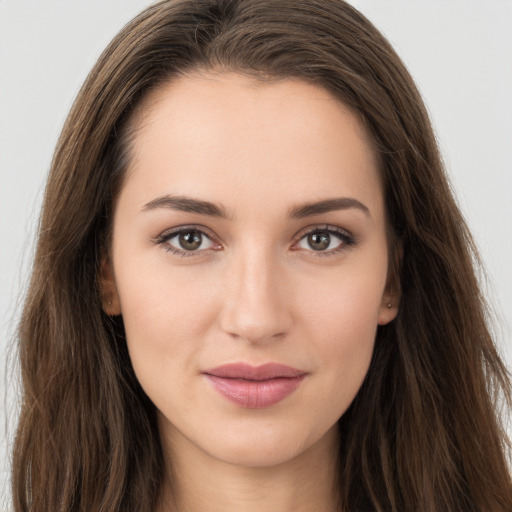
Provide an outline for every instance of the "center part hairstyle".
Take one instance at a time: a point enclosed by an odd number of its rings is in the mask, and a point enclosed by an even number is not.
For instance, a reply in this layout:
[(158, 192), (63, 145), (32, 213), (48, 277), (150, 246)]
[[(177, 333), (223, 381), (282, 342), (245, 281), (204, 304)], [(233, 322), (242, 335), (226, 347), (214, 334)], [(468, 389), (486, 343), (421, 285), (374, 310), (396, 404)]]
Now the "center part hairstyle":
[(389, 43), (366, 18), (343, 0), (178, 0), (158, 2), (129, 23), (104, 51), (82, 87), (62, 131), (52, 163), (45, 194), (33, 272), (19, 328), (19, 348), (23, 386), (22, 407), (13, 455), (13, 499), (15, 512), (152, 512), (166, 472), (154, 407), (137, 382), (127, 352), (122, 317), (108, 317), (103, 311), (98, 280), (102, 256), (109, 251), (113, 208), (130, 159), (137, 118), (134, 113), (148, 93), (194, 71), (236, 72), (268, 83), (293, 78), (321, 87), (355, 112), (368, 133), (380, 166), (392, 249), (401, 246), (395, 265), (402, 296), (398, 315), (394, 322), (378, 328), (373, 358), (364, 385), (340, 421), (339, 485), (340, 509), (346, 512), (373, 511), (383, 512), (512, 511), (512, 488), (508, 465), (508, 442), (500, 420), (498, 403), (511, 404), (508, 375), (488, 331), (485, 305), (477, 281), (478, 259), (473, 242), (450, 191), (426, 109), (412, 79)]

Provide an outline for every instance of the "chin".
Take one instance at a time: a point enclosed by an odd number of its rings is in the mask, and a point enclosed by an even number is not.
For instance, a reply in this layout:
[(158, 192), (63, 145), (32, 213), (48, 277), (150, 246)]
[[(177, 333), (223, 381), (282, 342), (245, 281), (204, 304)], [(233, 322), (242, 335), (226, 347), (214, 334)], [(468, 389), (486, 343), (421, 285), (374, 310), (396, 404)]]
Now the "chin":
[(216, 442), (209, 450), (206, 446), (202, 447), (213, 457), (225, 463), (248, 468), (266, 468), (276, 466), (297, 460), (304, 455), (312, 450), (328, 450), (331, 454), (333, 447), (337, 442), (338, 437), (336, 424), (325, 433), (301, 431), (290, 427), (266, 425), (259, 428), (247, 429), (240, 435), (216, 436)]

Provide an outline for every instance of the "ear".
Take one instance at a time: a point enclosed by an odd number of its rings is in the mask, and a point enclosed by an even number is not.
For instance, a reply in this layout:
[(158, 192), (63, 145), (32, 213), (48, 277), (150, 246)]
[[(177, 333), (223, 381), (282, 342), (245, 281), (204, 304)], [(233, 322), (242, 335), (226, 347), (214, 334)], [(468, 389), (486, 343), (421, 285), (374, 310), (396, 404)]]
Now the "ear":
[(100, 266), (98, 279), (102, 308), (105, 313), (109, 316), (116, 316), (121, 314), (121, 309), (119, 297), (116, 284), (115, 282), (111, 259), (106, 254), (102, 258)]
[(401, 243), (397, 242), (392, 256), (388, 272), (387, 280), (379, 311), (378, 325), (386, 325), (395, 319), (398, 313), (401, 297), (401, 288), (399, 275), (400, 273), (401, 262), (403, 255), (403, 247)]

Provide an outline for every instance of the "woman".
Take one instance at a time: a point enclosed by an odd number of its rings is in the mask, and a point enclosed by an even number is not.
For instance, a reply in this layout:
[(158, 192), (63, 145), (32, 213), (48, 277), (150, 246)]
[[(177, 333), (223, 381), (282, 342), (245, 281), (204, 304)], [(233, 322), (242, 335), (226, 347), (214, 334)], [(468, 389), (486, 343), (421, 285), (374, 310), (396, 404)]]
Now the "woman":
[(485, 311), (472, 265), (476, 251), (449, 190), (426, 111), (411, 78), (388, 43), (365, 18), (343, 1), (165, 1), (143, 12), (112, 41), (84, 84), (61, 135), (47, 186), (33, 277), (19, 331), (24, 398), (14, 453), (13, 491), (15, 510), (124, 510), (169, 511), (181, 510), (504, 511), (512, 509), (512, 489), (507, 464), (507, 443), (495, 408), (500, 395), (510, 402), (509, 380), (486, 327)]

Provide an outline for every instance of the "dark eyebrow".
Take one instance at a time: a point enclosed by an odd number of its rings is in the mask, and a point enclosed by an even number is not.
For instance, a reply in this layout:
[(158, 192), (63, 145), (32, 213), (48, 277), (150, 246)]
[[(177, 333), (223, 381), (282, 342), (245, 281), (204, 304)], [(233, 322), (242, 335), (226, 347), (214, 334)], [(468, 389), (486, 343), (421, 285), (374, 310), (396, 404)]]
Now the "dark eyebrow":
[[(149, 202), (143, 206), (142, 211), (148, 211), (160, 208), (166, 208), (174, 210), (228, 219), (227, 212), (222, 206), (206, 201), (183, 196), (164, 195)], [(309, 203), (292, 208), (289, 212), (288, 216), (293, 219), (300, 219), (311, 216), (319, 215), (333, 211), (354, 208), (358, 209), (365, 213), (367, 216), (371, 216), (368, 207), (356, 199), (344, 197), (330, 199)]]
[(289, 217), (295, 219), (300, 219), (311, 216), (319, 215), (333, 211), (355, 208), (360, 210), (370, 217), (371, 215), (368, 207), (356, 199), (345, 197), (340, 198), (335, 198), (309, 203), (292, 208), (289, 213)]
[(227, 218), (228, 216), (226, 212), (222, 207), (210, 202), (191, 198), (190, 197), (165, 195), (155, 199), (144, 205), (142, 209), (143, 211), (147, 211), (159, 208), (166, 208), (186, 212), (223, 218)]

